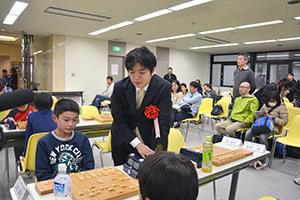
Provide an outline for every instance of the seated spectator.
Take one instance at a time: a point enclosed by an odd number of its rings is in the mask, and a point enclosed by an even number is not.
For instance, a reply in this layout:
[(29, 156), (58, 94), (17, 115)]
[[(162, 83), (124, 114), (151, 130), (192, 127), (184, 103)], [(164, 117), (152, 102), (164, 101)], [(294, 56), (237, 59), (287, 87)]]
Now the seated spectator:
[(177, 80), (176, 80), (172, 82), (172, 107), (176, 109), (179, 108), (179, 105), (178, 105), (180, 101), (183, 97), (183, 95), (181, 91), (180, 84), (181, 83)]
[(280, 95), (281, 98), (285, 97), (289, 92), (288, 92), (292, 87), (292, 82), (285, 78), (283, 79), (281, 79), (277, 84), (273, 82), (266, 85), (260, 89), (254, 94), (259, 101), (259, 109), (261, 108), (266, 101), (266, 99), (268, 95), (271, 91), (277, 91)]
[(203, 94), (203, 92), (200, 79), (198, 79), (194, 80), (198, 83), (200, 87), (199, 86), (198, 93), (200, 93), (202, 96)]
[[(192, 81), (189, 87), (190, 93), (186, 94), (181, 100), (179, 103), (179, 108), (177, 109), (173, 109), (171, 115), (171, 127), (173, 127), (174, 123), (174, 122), (179, 122), (187, 118), (192, 118), (197, 113), (198, 109), (201, 104), (202, 98), (201, 94), (198, 93), (198, 89), (200, 86), (196, 81)], [(175, 127), (177, 128), (180, 125), (177, 123)]]
[(113, 92), (114, 84), (112, 81), (113, 81), (113, 77), (111, 76), (107, 76), (107, 87), (102, 93), (95, 96), (92, 102), (92, 105), (96, 106), (99, 110), (100, 106), (100, 103), (105, 100), (110, 100), (110, 98)]
[[(288, 112), (285, 105), (281, 100), (279, 95), (276, 91), (272, 91), (267, 97), (266, 102), (261, 109), (267, 111), (269, 117), (273, 119), (274, 123), (274, 134), (280, 134), (282, 130), (282, 127), (288, 123)], [(268, 137), (273, 134), (271, 132), (265, 132), (259, 133), (253, 132), (252, 133), (250, 129), (246, 134), (245, 139), (247, 141), (252, 141), (252, 140), (255, 136), (259, 135), (259, 139), (260, 143), (265, 145), (267, 150), (268, 149), (269, 149), (268, 141)]]
[(8, 85), (9, 87), (10, 85), (10, 76), (5, 68), (4, 70), (3, 68), (2, 72), (2, 74), (3, 72), (2, 77), (5, 78)]
[[(0, 124), (4, 124), (8, 122), (8, 117), (11, 121), (12, 119), (15, 124), (17, 123), (15, 122), (23, 121), (27, 121), (28, 115), (30, 113), (34, 111), (32, 105), (25, 104), (25, 105), (20, 106), (12, 109), (4, 119), (0, 121)], [(24, 146), (16, 146), (18, 147), (14, 147), (14, 150), (16, 162), (19, 162), (20, 156), (23, 154)]]
[(206, 98), (212, 98), (213, 100), (213, 104), (215, 103), (217, 98), (217, 94), (216, 92), (209, 83), (205, 83), (203, 86), (204, 92), (205, 90), (203, 97)]
[(0, 81), (4, 84), (5, 88), (5, 89), (4, 93), (12, 92), (13, 91), (12, 88), (8, 87), (8, 84), (6, 79), (4, 78), (0, 78)]
[(35, 165), (36, 175), (38, 181), (46, 180), (55, 178), (58, 173), (58, 164), (65, 163), (67, 167), (67, 173), (74, 173), (87, 170), (94, 169), (94, 160), (92, 151), (90, 143), (88, 139), (87, 135), (79, 132), (74, 131), (74, 130), (79, 119), (79, 108), (78, 104), (74, 101), (70, 99), (61, 99), (56, 103), (54, 111), (53, 119), (57, 124), (57, 129), (48, 133), (48, 134), (39, 139), (37, 146), (36, 153), (36, 161)]
[(218, 133), (227, 134), (232, 137), (236, 137), (235, 133), (238, 129), (246, 127), (250, 127), (250, 125), (256, 117), (255, 113), (258, 109), (259, 103), (257, 99), (254, 95), (249, 95), (250, 89), (250, 84), (247, 82), (242, 82), (240, 85), (239, 90), (240, 96), (235, 99), (234, 102), (233, 108), (230, 116), (227, 120), (220, 122), (215, 125), (215, 129), (216, 129)]
[(181, 83), (180, 85), (182, 94), (185, 96), (188, 92), (187, 85), (185, 83)]
[(147, 157), (140, 167), (138, 176), (139, 174), (140, 198), (138, 199), (145, 200), (196, 200), (198, 193), (198, 180), (197, 173), (195, 167), (189, 159), (180, 154), (176, 154), (172, 152), (161, 151), (151, 155)]
[(47, 93), (37, 93), (35, 94), (35, 98), (33, 102), (33, 106), (34, 112), (29, 113), (28, 118), (25, 135), (24, 156), (25, 158), (27, 147), (28, 141), (31, 135), (38, 133), (47, 132), (55, 130), (57, 126), (56, 124), (57, 123), (52, 120), (53, 111), (51, 111), (53, 100), (51, 96)]

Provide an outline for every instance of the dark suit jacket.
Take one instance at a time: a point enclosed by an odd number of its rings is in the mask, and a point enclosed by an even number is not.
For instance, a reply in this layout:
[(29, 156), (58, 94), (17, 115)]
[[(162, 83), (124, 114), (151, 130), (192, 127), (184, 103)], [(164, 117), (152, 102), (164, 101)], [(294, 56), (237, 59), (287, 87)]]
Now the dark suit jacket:
[(154, 150), (158, 141), (155, 140), (155, 133), (153, 127), (153, 119), (149, 119), (144, 115), (145, 107), (150, 105), (157, 106), (160, 111), (158, 116), (161, 135), (161, 142), (163, 145), (163, 149), (166, 150), (168, 141), (168, 135), (170, 127), (171, 110), (172, 106), (171, 99), (171, 84), (156, 75), (153, 75), (139, 110), (138, 112), (136, 108), (136, 89), (128, 76), (115, 84), (113, 93), (111, 98), (112, 102), (112, 115), (114, 120), (111, 128), (112, 142), (115, 145), (119, 145), (123, 143), (129, 144), (137, 135), (133, 132), (138, 125), (144, 143), (149, 147)]
[(171, 78), (168, 73), (164, 75), (164, 79), (170, 82), (171, 84), (174, 80), (178, 80), (177, 79), (176, 75), (172, 73), (171, 76)]

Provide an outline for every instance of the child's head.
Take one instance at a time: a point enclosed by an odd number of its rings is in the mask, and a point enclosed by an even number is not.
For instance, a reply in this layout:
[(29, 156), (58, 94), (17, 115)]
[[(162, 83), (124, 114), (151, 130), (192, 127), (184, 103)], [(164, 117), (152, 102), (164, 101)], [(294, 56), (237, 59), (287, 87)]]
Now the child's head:
[(184, 200), (196, 200), (198, 193), (198, 180), (197, 173), (195, 167), (190, 160), (185, 157), (181, 155), (170, 152), (163, 151), (151, 155), (147, 157), (139, 169), (138, 175), (140, 188), (140, 199), (144, 200), (148, 199), (153, 200), (167, 200), (171, 199)]
[(65, 112), (73, 112), (77, 113), (78, 116), (79, 114), (79, 107), (78, 105), (74, 100), (70, 99), (62, 99), (58, 101), (55, 106), (54, 110), (54, 114), (58, 119), (59, 115), (60, 115)]
[(27, 110), (28, 106), (28, 104), (23, 104), (25, 105), (18, 106), (17, 109), (21, 112), (25, 112)]
[(34, 105), (35, 107), (38, 111), (50, 111), (52, 107), (53, 103), (53, 100), (51, 96), (47, 93), (42, 92), (40, 93), (36, 93), (35, 96), (33, 103), (33, 107)]
[(53, 120), (57, 123), (57, 128), (55, 132), (60, 136), (70, 136), (71, 133), (75, 128), (79, 118), (78, 116), (79, 114), (79, 107), (77, 103), (73, 100), (69, 99), (61, 99), (56, 103), (54, 111), (54, 115), (52, 115)]

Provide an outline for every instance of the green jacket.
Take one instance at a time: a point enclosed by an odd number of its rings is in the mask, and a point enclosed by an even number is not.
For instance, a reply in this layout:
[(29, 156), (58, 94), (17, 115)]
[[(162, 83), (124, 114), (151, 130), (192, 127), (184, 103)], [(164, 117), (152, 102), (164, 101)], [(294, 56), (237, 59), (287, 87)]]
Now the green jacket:
[(259, 106), (259, 102), (257, 98), (253, 95), (251, 95), (244, 97), (240, 96), (235, 99), (232, 111), (230, 117), (227, 119), (233, 119), (238, 121), (247, 123), (248, 126), (253, 122), (256, 117), (255, 111), (257, 111)]

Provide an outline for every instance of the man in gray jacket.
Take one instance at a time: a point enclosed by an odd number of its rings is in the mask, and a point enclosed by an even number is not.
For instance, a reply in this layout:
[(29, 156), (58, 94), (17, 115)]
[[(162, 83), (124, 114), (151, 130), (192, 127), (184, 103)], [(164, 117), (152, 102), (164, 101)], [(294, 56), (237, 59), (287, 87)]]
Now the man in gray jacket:
[(255, 91), (256, 87), (255, 77), (253, 71), (247, 65), (247, 64), (249, 60), (249, 55), (246, 53), (240, 53), (237, 60), (237, 65), (239, 66), (234, 72), (234, 76), (233, 93), (233, 97), (235, 98), (239, 96), (240, 96), (239, 91), (239, 87), (242, 82), (249, 82), (251, 87), (250, 94), (251, 94)]

